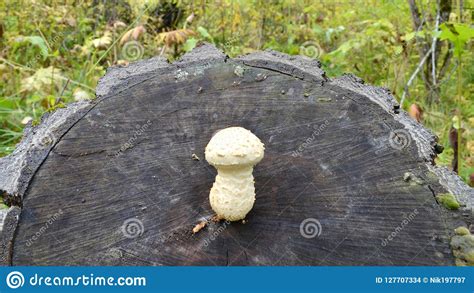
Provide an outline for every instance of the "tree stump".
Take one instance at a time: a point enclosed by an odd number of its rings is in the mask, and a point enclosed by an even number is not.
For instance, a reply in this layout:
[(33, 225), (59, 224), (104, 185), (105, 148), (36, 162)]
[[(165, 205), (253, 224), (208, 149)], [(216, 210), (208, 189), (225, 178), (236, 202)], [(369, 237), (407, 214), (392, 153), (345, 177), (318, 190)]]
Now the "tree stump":
[[(1, 253), (3, 265), (452, 265), (456, 262), (449, 243), (457, 226), (471, 226), (474, 192), (447, 169), (434, 166), (433, 160), (440, 148), (433, 134), (409, 118), (386, 89), (365, 85), (361, 79), (348, 74), (334, 80), (326, 77), (318, 62), (308, 58), (267, 51), (231, 59), (211, 45), (203, 44), (171, 65), (161, 58), (140, 61), (125, 67), (110, 68), (97, 87), (97, 99), (91, 102), (79, 102), (45, 115), (39, 126), (27, 127), (23, 140), (12, 154), (0, 160), (0, 185), (4, 200), (11, 207), (2, 213)], [(217, 171), (204, 160), (204, 148), (216, 130), (237, 125), (249, 129), (265, 143), (265, 157), (255, 168), (256, 203), (244, 222), (213, 222), (208, 196)], [(453, 194), (462, 206), (452, 212), (438, 202), (436, 196), (445, 193)], [(202, 222), (205, 227), (193, 234), (193, 227)]]

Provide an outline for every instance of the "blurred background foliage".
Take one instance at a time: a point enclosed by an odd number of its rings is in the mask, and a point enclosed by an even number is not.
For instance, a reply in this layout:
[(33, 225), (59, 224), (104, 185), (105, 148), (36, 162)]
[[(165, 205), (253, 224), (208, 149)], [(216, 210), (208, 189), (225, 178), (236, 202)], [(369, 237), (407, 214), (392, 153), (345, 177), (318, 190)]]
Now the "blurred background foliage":
[(474, 172), (474, 106), (473, 102), (474, 58), (472, 49), (474, 4), (470, 1), (458, 0), (363, 0), (315, 1), (297, 0), (274, 1), (256, 0), (180, 1), (166, 0), (75, 0), (23, 1), (8, 0), (0, 2), (0, 155), (11, 153), (22, 136), (22, 129), (29, 123), (36, 124), (44, 112), (60, 107), (69, 102), (94, 98), (94, 88), (108, 66), (126, 66), (130, 62), (158, 55), (162, 55), (172, 61), (202, 41), (213, 43), (231, 57), (269, 48), (291, 54), (299, 54), (320, 60), (330, 78), (350, 71), (371, 84), (387, 87), (412, 117), (436, 133), (445, 149), (436, 162), (456, 169), (459, 162), (459, 173), (467, 183)]

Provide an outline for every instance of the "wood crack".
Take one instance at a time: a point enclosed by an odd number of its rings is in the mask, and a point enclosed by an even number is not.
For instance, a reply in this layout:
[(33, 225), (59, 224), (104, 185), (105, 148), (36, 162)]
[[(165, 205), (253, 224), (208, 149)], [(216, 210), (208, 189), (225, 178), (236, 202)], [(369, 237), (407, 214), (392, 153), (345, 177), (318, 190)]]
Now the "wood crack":
[[(291, 77), (296, 78), (306, 83), (310, 83), (312, 84), (316, 81), (309, 81), (305, 80), (304, 76), (300, 76), (289, 73), (285, 71), (279, 70), (272, 68), (262, 66), (254, 65), (247, 63), (247, 61), (243, 60), (245, 61), (242, 61), (243, 64), (249, 67), (267, 70), (273, 72), (285, 75)], [(317, 80), (320, 82), (319, 86), (324, 86), (325, 82), (324, 78), (320, 80)]]
[(89, 152), (76, 154), (68, 154), (57, 152), (59, 151), (52, 150), (52, 154), (53, 153), (56, 155), (69, 158), (76, 158), (88, 156), (102, 153), (106, 151), (107, 150), (101, 150)]

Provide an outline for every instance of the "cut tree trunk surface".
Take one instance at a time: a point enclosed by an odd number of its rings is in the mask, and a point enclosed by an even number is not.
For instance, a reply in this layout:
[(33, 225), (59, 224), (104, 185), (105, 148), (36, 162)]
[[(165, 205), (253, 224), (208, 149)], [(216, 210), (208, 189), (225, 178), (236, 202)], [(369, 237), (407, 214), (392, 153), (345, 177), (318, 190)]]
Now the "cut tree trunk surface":
[[(10, 208), (2, 215), (1, 256), (4, 265), (453, 265), (455, 260), (449, 244), (457, 226), (471, 226), (474, 192), (449, 171), (432, 165), (438, 145), (433, 134), (407, 116), (387, 90), (366, 85), (355, 76), (347, 75), (334, 79), (327, 78), (317, 61), (304, 57), (292, 57), (273, 51), (259, 52), (234, 59), (229, 58), (212, 46), (203, 44), (171, 65), (159, 57), (108, 70), (97, 87), (97, 99), (91, 102), (79, 102), (44, 116), (40, 125), (26, 128), (24, 138), (13, 154), (0, 160), (0, 188)], [(204, 160), (204, 148), (216, 131), (231, 126), (240, 126), (249, 129), (265, 143), (265, 157), (254, 169), (256, 193), (256, 204), (244, 222), (213, 222), (208, 197), (217, 171)], [(438, 203), (435, 195), (453, 193), (461, 204), (461, 209), (451, 211)], [(192, 227), (203, 221), (210, 221), (195, 235)]]

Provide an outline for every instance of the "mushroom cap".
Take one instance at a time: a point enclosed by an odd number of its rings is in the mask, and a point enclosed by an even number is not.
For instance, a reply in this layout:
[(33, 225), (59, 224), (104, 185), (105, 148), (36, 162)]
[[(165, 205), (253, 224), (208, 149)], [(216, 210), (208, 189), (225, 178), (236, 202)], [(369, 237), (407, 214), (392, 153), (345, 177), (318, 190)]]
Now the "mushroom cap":
[(205, 158), (212, 166), (223, 166), (254, 165), (261, 161), (264, 155), (264, 145), (257, 136), (256, 136), (250, 131), (241, 127), (230, 127), (218, 131), (211, 139), (205, 149)]

